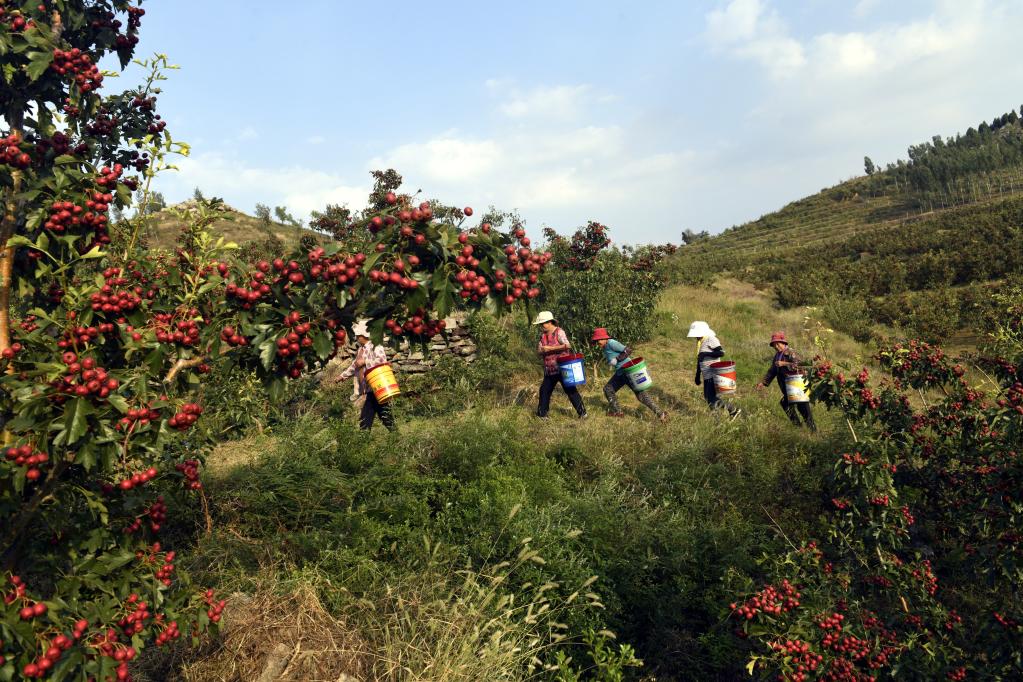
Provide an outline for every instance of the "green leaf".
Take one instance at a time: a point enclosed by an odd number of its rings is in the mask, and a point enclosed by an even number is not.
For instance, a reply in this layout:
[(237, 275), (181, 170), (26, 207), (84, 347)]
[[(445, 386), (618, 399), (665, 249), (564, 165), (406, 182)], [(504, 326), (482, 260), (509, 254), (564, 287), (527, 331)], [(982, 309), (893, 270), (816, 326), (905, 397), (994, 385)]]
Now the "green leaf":
[(88, 430), (88, 417), (96, 412), (91, 404), (84, 398), (77, 398), (66, 405), (64, 416), (64, 437), (63, 444), (67, 445), (71, 445), (78, 441)]
[(260, 359), (264, 370), (269, 371), (272, 365), (273, 360), (276, 354), (276, 342), (273, 338), (264, 340), (259, 346), (260, 352)]
[(80, 256), (81, 259), (95, 259), (105, 257), (107, 254), (101, 250), (99, 245), (96, 245), (86, 253)]
[(313, 341), (313, 347), (315, 351), (320, 359), (326, 359), (333, 350), (333, 344), (329, 336), (325, 332), (319, 331), (312, 335)]
[(53, 52), (32, 51), (28, 53), (29, 62), (25, 70), (31, 82), (33, 82), (39, 79), (47, 70), (50, 66), (53, 60)]
[(126, 399), (119, 394), (111, 393), (107, 399), (109, 404), (119, 411), (122, 414), (124, 414), (130, 409)]

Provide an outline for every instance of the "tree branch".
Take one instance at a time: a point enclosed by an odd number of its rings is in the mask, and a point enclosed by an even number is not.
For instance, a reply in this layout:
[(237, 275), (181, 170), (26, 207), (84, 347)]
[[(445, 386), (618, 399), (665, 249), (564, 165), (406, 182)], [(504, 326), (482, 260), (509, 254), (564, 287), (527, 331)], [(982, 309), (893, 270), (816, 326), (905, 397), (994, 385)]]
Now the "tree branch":
[(196, 367), (204, 363), (206, 359), (203, 355), (188, 359), (182, 358), (177, 361), (168, 372), (164, 379), (164, 383), (171, 383), (181, 370)]

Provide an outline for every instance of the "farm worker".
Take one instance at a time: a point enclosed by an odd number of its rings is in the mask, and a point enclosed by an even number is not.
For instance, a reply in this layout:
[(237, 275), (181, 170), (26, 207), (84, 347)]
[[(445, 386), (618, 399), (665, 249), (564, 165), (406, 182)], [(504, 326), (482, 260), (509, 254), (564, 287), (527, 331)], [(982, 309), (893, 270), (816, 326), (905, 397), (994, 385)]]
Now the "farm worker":
[(799, 360), (795, 352), (790, 349), (785, 333), (781, 331), (773, 333), (769, 345), (776, 351), (770, 367), (761, 382), (757, 385), (757, 389), (763, 389), (776, 378), (782, 393), (780, 404), (791, 421), (797, 426), (802, 426), (797, 411), (802, 417), (807, 427), (813, 432), (817, 431), (809, 402), (791, 403), (788, 398), (785, 382), (785, 376), (798, 372)]
[(566, 333), (558, 326), (551, 311), (542, 311), (536, 317), (532, 325), (541, 327), (542, 333), (538, 346), (538, 352), (544, 362), (544, 376), (539, 392), (539, 401), (537, 416), (546, 420), (548, 415), (551, 396), (556, 386), (560, 383), (580, 418), (585, 418), (587, 414), (580, 394), (575, 386), (565, 386), (556, 359), (571, 349)]
[[(593, 333), (591, 340), (600, 346), (607, 362), (616, 371), (604, 387), (604, 394), (609, 403), (611, 416), (620, 417), (624, 416), (617, 400), (617, 391), (626, 385), (630, 385), (622, 366), (630, 360), (631, 352), (625, 345), (610, 337), (606, 328), (596, 328)], [(636, 391), (633, 387), (633, 393), (639, 401), (653, 411), (662, 422), (667, 420), (667, 412), (661, 409), (647, 392)]]
[(691, 324), (687, 337), (698, 339), (698, 348), (695, 381), (696, 385), (703, 383), (704, 396), (711, 409), (725, 409), (733, 420), (741, 413), (741, 409), (718, 397), (714, 371), (710, 364), (724, 356), (725, 352), (715, 333), (705, 321), (696, 321)]
[(389, 404), (381, 404), (369, 387), (366, 377), (367, 370), (387, 362), (387, 358), (385, 349), (372, 343), (370, 338), (366, 321), (361, 321), (353, 327), (353, 334), (359, 347), (354, 360), (348, 368), (342, 372), (337, 382), (343, 381), (354, 376), (356, 380), (358, 394), (365, 397), (360, 416), (359, 424), (361, 429), (369, 430), (372, 426), (375, 417), (378, 416), (387, 429), (392, 431), (396, 428)]

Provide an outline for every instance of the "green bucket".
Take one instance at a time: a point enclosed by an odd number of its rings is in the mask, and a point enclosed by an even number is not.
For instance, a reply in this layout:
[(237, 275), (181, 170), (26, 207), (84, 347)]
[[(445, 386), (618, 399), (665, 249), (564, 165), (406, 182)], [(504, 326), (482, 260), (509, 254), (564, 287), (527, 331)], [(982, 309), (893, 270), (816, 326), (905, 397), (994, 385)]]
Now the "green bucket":
[(645, 391), (653, 385), (652, 378), (642, 357), (638, 357), (622, 365), (621, 369), (625, 374), (627, 380), (634, 391), (639, 392)]

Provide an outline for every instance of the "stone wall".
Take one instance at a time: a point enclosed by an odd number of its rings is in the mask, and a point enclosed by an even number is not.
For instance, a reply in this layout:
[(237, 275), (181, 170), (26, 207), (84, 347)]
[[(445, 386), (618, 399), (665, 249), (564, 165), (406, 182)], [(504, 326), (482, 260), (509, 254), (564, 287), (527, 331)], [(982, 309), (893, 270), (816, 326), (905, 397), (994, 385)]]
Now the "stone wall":
[[(406, 374), (418, 374), (428, 372), (436, 363), (439, 358), (446, 355), (456, 356), (467, 362), (474, 362), (477, 357), (477, 348), (468, 331), (463, 325), (464, 318), (447, 318), (446, 336), (440, 335), (433, 337), (427, 345), (428, 351), (424, 353), (421, 343), (410, 344), (407, 340), (402, 342), (397, 352), (388, 346), (388, 357), (393, 366), (400, 372)], [(356, 349), (355, 344), (350, 344), (339, 354), (340, 362), (346, 363), (354, 356)], [(390, 343), (388, 338), (384, 343)]]

